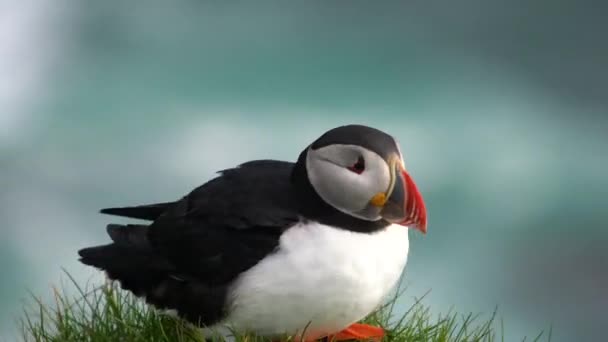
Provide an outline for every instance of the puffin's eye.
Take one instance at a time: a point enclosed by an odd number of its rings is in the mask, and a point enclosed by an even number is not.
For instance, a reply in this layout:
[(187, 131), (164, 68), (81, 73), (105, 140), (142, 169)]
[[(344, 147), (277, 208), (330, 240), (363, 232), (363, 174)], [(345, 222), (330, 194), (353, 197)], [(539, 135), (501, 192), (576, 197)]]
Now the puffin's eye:
[(360, 174), (365, 170), (365, 160), (360, 156), (357, 161), (356, 163), (351, 166), (347, 167), (347, 169), (355, 173)]

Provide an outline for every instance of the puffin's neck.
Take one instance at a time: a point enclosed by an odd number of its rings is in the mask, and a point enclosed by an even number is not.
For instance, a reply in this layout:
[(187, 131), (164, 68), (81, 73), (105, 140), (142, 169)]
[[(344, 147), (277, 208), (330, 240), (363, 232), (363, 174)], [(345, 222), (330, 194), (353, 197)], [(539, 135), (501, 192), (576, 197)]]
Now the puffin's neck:
[(351, 231), (371, 233), (381, 230), (390, 225), (390, 223), (384, 220), (372, 221), (363, 220), (344, 213), (336, 209), (324, 201), (316, 192), (309, 180), (306, 165), (306, 159), (308, 148), (306, 148), (300, 155), (292, 171), (291, 177), (291, 181), (295, 188), (297, 195), (299, 210), (303, 215), (304, 218), (324, 224)]

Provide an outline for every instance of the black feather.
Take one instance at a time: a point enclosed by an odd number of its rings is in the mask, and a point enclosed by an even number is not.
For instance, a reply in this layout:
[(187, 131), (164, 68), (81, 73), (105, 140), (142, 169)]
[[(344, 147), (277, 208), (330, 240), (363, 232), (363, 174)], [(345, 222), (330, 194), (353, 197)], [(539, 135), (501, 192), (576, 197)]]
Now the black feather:
[(157, 283), (174, 268), (164, 259), (155, 254), (147, 240), (147, 226), (137, 225), (130, 225), (124, 226), (112, 224), (107, 227), (108, 232), (114, 242), (110, 244), (82, 249), (79, 253), (81, 262), (87, 265), (93, 266), (105, 271), (110, 279), (119, 280), (123, 288), (131, 291), (137, 295), (145, 294), (151, 284)]
[(107, 208), (100, 210), (100, 213), (118, 216), (147, 220), (155, 220), (163, 214), (174, 202), (166, 202), (164, 203), (160, 203), (145, 205), (130, 207), (123, 207)]
[(144, 296), (147, 302), (159, 308), (176, 310), (180, 316), (196, 324), (211, 325), (224, 317), (229, 306), (227, 291), (236, 277), (253, 266), (277, 248), (280, 236), (284, 230), (298, 222), (299, 218), (290, 177), (294, 164), (275, 161), (248, 162), (237, 168), (224, 170), (220, 176), (206, 183), (178, 201), (167, 203), (134, 207), (104, 209), (104, 213), (155, 220), (151, 225), (108, 225), (107, 230), (113, 244), (88, 248), (79, 251), (83, 263), (104, 270), (110, 279), (119, 280), (121, 287), (139, 296)]

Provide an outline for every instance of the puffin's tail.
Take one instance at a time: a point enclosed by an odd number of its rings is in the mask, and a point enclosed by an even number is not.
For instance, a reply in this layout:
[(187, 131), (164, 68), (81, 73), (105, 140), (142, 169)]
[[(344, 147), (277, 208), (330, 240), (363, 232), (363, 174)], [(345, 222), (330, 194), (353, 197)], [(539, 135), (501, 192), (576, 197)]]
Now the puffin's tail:
[(90, 247), (79, 250), (80, 260), (83, 264), (89, 265), (105, 271), (110, 279), (120, 281), (122, 287), (138, 295), (146, 294), (152, 284), (157, 284), (161, 281), (168, 270), (166, 262), (153, 253), (147, 238), (148, 225), (125, 225), (109, 224), (106, 231), (114, 242), (106, 245)]
[(78, 252), (82, 263), (104, 270), (110, 279), (119, 281), (121, 288), (128, 290), (137, 296), (144, 297), (146, 302), (160, 309), (175, 309), (180, 317), (184, 318), (195, 324), (210, 325), (220, 320), (224, 313), (224, 301), (227, 291), (226, 286), (209, 286), (194, 279), (183, 279), (168, 260), (154, 251), (147, 238), (148, 226), (144, 225), (124, 225), (110, 224), (107, 228), (108, 233), (114, 242), (106, 245), (84, 248)]

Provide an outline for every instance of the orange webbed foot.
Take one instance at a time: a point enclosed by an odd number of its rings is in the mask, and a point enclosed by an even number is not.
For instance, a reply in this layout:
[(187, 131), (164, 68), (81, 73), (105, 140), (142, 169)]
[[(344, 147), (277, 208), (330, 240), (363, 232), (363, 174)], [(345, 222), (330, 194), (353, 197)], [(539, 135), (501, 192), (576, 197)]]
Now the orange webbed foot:
[(385, 334), (384, 329), (366, 324), (355, 323), (343, 330), (336, 334), (328, 336), (328, 341), (362, 340), (369, 341), (374, 341), (378, 342), (381, 341)]

